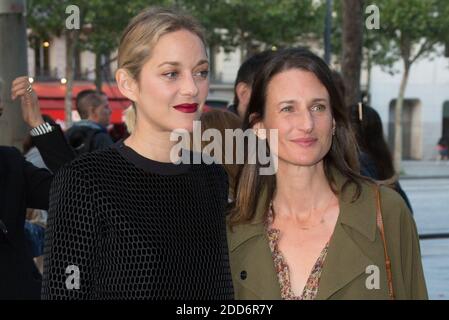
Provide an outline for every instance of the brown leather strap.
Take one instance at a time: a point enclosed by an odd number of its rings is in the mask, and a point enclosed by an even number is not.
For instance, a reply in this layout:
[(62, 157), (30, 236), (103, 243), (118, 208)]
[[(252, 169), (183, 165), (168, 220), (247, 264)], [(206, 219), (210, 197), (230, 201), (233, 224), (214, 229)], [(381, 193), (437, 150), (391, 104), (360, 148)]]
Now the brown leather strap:
[(389, 295), (391, 299), (395, 299), (394, 294), (392, 276), (391, 266), (391, 262), (388, 253), (386, 239), (385, 237), (383, 221), (381, 209), (381, 203), (379, 187), (378, 185), (375, 185), (376, 198), (377, 200), (376, 207), (376, 220), (382, 239), (383, 243), (385, 260), (388, 285)]

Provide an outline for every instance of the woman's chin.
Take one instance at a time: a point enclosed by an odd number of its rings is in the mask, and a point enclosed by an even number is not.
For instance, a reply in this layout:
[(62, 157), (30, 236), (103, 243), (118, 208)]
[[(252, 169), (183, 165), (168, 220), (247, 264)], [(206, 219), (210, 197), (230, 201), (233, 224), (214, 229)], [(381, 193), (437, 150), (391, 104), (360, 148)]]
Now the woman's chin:
[(316, 157), (290, 157), (292, 158), (279, 159), (279, 162), (284, 162), (290, 165), (292, 165), (300, 167), (310, 167), (315, 165), (321, 161), (322, 160)]
[[(194, 129), (194, 121), (198, 121), (199, 120), (199, 116), (195, 116), (191, 115), (193, 116), (184, 117), (184, 115), (180, 120), (179, 118), (170, 126), (174, 129), (172, 130), (187, 130), (188, 132), (192, 132)], [(197, 129), (200, 130), (200, 128)]]

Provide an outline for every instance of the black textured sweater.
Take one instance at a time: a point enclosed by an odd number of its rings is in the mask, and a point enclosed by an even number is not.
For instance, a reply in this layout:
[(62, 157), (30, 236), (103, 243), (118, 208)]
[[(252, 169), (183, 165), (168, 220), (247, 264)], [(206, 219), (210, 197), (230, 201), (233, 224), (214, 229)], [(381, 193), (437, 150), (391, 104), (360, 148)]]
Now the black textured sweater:
[(226, 237), (225, 218), (228, 185), (225, 170), (218, 165), (161, 163), (145, 158), (120, 142), (107, 149), (84, 155), (59, 171), (52, 185), (48, 225), (46, 236), (42, 298), (49, 299), (233, 299), (233, 292)]

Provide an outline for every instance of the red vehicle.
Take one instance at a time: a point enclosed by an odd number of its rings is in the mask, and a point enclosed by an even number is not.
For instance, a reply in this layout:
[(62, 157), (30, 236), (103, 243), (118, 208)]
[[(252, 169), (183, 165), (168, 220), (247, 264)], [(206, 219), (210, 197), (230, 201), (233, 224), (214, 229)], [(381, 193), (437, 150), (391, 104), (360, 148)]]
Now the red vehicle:
[[(63, 129), (67, 129), (65, 125), (65, 94), (66, 86), (58, 82), (33, 82), (33, 87), (38, 97), (42, 114), (46, 114), (53, 118)], [(101, 90), (107, 95), (112, 113), (111, 118), (111, 124), (122, 130), (124, 120), (123, 111), (129, 107), (131, 103), (131, 101), (122, 95), (116, 85), (117, 84), (104, 83)], [(79, 117), (75, 105), (76, 96), (80, 91), (88, 89), (95, 89), (95, 86), (90, 82), (80, 82), (76, 81), (73, 86), (72, 97), (72, 117), (73, 121), (78, 121)], [(214, 108), (224, 108), (223, 102), (217, 106), (215, 100), (208, 100), (202, 111), (206, 112)]]

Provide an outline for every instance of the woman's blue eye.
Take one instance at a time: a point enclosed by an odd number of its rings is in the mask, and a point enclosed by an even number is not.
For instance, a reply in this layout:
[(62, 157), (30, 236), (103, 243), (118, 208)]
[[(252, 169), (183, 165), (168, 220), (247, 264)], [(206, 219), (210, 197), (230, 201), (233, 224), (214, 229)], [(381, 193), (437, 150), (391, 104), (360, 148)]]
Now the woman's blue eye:
[(177, 77), (178, 73), (176, 72), (167, 72), (169, 73), (164, 73), (163, 75), (170, 79), (173, 79)]
[(282, 108), (281, 107), (281, 112), (289, 112), (293, 110), (293, 107), (291, 106), (286, 106)]
[(209, 73), (209, 71), (207, 70), (202, 70), (204, 71), (200, 71), (195, 74), (203, 78), (207, 78)]

